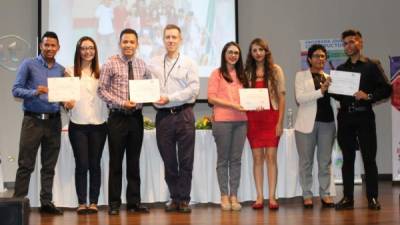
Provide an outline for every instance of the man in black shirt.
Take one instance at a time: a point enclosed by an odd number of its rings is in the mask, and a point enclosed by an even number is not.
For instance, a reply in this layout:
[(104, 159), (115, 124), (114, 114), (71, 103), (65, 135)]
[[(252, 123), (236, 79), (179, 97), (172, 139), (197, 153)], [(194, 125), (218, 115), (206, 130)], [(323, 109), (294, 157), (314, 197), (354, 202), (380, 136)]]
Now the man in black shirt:
[(343, 184), (343, 197), (336, 205), (336, 209), (350, 209), (354, 207), (353, 195), (354, 191), (354, 173), (355, 151), (359, 148), (361, 152), (364, 165), (367, 196), (369, 209), (380, 210), (380, 204), (377, 199), (378, 195), (378, 172), (376, 163), (377, 143), (375, 116), (372, 108), (372, 104), (378, 101), (388, 98), (391, 93), (391, 87), (384, 73), (379, 61), (369, 59), (361, 54), (363, 43), (362, 36), (360, 32), (356, 30), (347, 30), (342, 33), (342, 37), (345, 53), (350, 58), (336, 69), (342, 71), (361, 73), (359, 89), (353, 96), (333, 95), (334, 98), (340, 102), (340, 109), (337, 117), (338, 123), (338, 142), (343, 154), (343, 164), (342, 168)]

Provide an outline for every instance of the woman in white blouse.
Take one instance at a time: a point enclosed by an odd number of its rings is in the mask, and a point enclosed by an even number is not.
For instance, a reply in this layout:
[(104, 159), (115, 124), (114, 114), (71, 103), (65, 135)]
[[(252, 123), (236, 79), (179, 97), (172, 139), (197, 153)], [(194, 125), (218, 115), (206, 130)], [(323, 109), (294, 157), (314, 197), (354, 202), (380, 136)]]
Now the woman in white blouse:
[(326, 208), (334, 208), (334, 203), (329, 191), (331, 180), (330, 170), (332, 149), (335, 137), (336, 130), (334, 118), (335, 105), (327, 91), (330, 84), (330, 79), (329, 75), (324, 73), (324, 67), (327, 60), (327, 51), (323, 45), (315, 44), (308, 49), (307, 60), (310, 67), (308, 70), (297, 72), (295, 79), (295, 90), (296, 100), (299, 106), (295, 125), (295, 136), (297, 148), (299, 156), (299, 166), (300, 182), (303, 192), (303, 204), (304, 208), (313, 208), (313, 202), (312, 200), (313, 194), (311, 190), (313, 181), (312, 176), (312, 171), (314, 159), (314, 152), (317, 151), (319, 190), (319, 194), (321, 198), (322, 206)]
[[(78, 214), (97, 213), (97, 205), (101, 181), (101, 173), (100, 162), (106, 138), (107, 131), (105, 122), (107, 117), (105, 103), (98, 97), (97, 93), (98, 79), (100, 74), (99, 69), (98, 54), (96, 44), (92, 38), (85, 36), (77, 42), (74, 60), (74, 66), (66, 70), (66, 76), (74, 76), (80, 78), (80, 100), (65, 102), (64, 107), (70, 110), (70, 120), (68, 133), (75, 159), (76, 168), (75, 169), (75, 182), (79, 205), (77, 210)], [(90, 185), (89, 190), (89, 206), (87, 203), (87, 175), (88, 171), (90, 176), (89, 181)]]

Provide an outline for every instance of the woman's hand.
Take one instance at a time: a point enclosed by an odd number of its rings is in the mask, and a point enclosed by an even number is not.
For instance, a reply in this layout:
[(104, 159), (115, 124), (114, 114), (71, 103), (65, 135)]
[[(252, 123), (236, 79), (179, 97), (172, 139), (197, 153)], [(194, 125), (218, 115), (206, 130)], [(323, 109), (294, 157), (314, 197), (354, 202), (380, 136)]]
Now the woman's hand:
[(232, 104), (232, 108), (236, 110), (241, 112), (245, 112), (246, 110), (239, 104)]
[(283, 131), (283, 128), (282, 123), (277, 123), (276, 128), (276, 135), (277, 137), (282, 135)]
[(328, 78), (324, 81), (326, 82), (320, 83), (321, 87), (320, 90), (321, 88), (321, 93), (324, 94), (328, 89), (332, 80), (331, 79), (330, 77), (326, 77)]
[(70, 100), (72, 101), (64, 102), (64, 107), (69, 110), (73, 108), (75, 104), (75, 100)]

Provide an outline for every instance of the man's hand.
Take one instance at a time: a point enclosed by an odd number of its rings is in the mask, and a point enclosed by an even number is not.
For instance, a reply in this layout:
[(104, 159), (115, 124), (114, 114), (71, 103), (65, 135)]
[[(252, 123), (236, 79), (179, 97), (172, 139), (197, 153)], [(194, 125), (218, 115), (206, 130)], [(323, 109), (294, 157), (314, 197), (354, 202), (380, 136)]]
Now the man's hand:
[(37, 97), (39, 95), (48, 93), (48, 88), (46, 86), (38, 85), (36, 89), (36, 93)]
[(132, 101), (125, 101), (123, 105), (124, 108), (127, 109), (131, 109), (135, 107), (136, 107), (136, 103)]
[(155, 103), (155, 104), (160, 105), (164, 105), (169, 103), (169, 101), (168, 97), (164, 96), (161, 96), (159, 100), (156, 102)]

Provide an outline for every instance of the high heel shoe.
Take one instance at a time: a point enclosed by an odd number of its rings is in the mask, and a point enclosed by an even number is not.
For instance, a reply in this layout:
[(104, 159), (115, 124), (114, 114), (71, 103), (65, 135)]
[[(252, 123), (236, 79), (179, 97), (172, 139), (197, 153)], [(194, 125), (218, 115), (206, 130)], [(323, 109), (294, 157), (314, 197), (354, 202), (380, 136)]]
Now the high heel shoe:
[(223, 211), (227, 211), (231, 210), (232, 206), (229, 200), (228, 196), (222, 196), (221, 199), (221, 208)]
[(77, 209), (76, 211), (78, 215), (83, 215), (88, 213), (87, 206), (84, 204), (80, 204)]
[(242, 207), (240, 203), (238, 201), (236, 197), (231, 197), (230, 199), (231, 205), (231, 209), (234, 211), (240, 211)]
[(336, 205), (332, 202), (327, 202), (322, 198), (321, 197), (322, 208), (334, 208), (335, 206)]
[(279, 209), (279, 205), (278, 202), (275, 201), (273, 204), (270, 200), (269, 205), (269, 209), (272, 210), (278, 210)]
[(303, 207), (306, 209), (312, 209), (313, 207), (313, 203), (311, 199), (304, 199), (303, 203)]
[(256, 202), (252, 204), (252, 208), (256, 210), (261, 209), (265, 208), (264, 207), (264, 204), (262, 203), (258, 203)]

